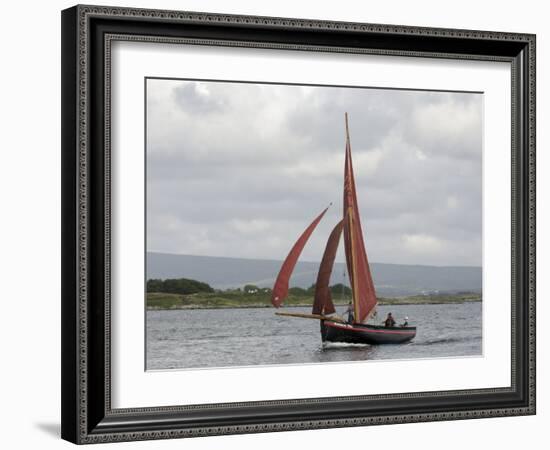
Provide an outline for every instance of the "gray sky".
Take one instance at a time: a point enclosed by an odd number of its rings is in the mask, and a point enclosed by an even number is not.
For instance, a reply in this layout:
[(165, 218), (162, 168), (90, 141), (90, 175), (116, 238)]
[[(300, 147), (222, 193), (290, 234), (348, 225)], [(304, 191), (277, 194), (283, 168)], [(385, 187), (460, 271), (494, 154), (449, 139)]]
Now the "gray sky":
[[(370, 262), (447, 265), (481, 265), (482, 165), (482, 112), (483, 98), (482, 94), (209, 82), (170, 80), (147, 80), (147, 250), (183, 254), (271, 259), (283, 259), (301, 232), (332, 201), (332, 206), (304, 249), (300, 260), (319, 261), (331, 229), (341, 217), (345, 143), (344, 112), (349, 112), (351, 142), (358, 196), (367, 251)], [(341, 249), (336, 260), (344, 261)]]

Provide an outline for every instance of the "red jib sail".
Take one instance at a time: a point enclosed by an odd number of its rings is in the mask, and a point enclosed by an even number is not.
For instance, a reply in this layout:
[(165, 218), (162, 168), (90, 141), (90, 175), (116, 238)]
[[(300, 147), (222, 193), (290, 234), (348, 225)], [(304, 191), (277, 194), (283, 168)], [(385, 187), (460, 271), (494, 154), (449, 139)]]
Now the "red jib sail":
[(289, 280), (298, 259), (304, 247), (312, 233), (328, 209), (327, 207), (306, 229), (299, 238), (294, 245), (283, 263), (273, 288), (271, 301), (275, 307), (279, 307), (288, 294)]
[(332, 314), (336, 312), (332, 299), (331, 292), (329, 286), (330, 278), (332, 273), (334, 262), (342, 231), (344, 220), (341, 220), (334, 228), (330, 235), (323, 255), (318, 274), (316, 285), (315, 295), (312, 313), (320, 315), (328, 314)]
[(347, 266), (353, 295), (354, 319), (355, 323), (363, 323), (367, 321), (377, 305), (376, 295), (364, 243), (356, 192), (352, 161), (347, 112), (345, 116), (346, 130), (346, 144), (343, 213), (346, 220), (344, 226), (344, 241)]

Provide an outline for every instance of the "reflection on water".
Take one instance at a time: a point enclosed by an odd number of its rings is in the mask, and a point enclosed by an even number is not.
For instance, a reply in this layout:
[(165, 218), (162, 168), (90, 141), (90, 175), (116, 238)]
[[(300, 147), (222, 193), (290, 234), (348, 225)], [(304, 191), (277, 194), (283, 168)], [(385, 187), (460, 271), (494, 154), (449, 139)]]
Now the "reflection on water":
[[(271, 308), (153, 311), (147, 311), (147, 368), (152, 370), (280, 364), (293, 364), (390, 359), (401, 359), (480, 355), (482, 351), (481, 326), (481, 302), (445, 305), (404, 305), (378, 308), (380, 319), (390, 311), (399, 320), (408, 315), (410, 326), (417, 326), (417, 337), (407, 344), (375, 346), (352, 344), (321, 343), (318, 321), (305, 319), (276, 316)], [(292, 308), (293, 312), (309, 312), (309, 308)]]

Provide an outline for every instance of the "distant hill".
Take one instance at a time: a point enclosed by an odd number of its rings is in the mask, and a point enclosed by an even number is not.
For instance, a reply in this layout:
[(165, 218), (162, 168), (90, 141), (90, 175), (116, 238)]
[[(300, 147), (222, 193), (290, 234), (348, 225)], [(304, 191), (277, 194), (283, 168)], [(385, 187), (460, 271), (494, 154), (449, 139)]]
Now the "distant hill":
[[(184, 255), (147, 252), (147, 279), (188, 278), (205, 282), (217, 289), (223, 289), (241, 287), (247, 284), (254, 284), (261, 287), (272, 287), (281, 265), (281, 261), (236, 258)], [(482, 292), (482, 267), (427, 266), (372, 263), (371, 268), (378, 296), (390, 297), (434, 293)], [(312, 285), (315, 281), (319, 265), (317, 262), (298, 262), (289, 285), (306, 288)], [(344, 279), (345, 263), (336, 263), (333, 272), (331, 284), (342, 283)]]

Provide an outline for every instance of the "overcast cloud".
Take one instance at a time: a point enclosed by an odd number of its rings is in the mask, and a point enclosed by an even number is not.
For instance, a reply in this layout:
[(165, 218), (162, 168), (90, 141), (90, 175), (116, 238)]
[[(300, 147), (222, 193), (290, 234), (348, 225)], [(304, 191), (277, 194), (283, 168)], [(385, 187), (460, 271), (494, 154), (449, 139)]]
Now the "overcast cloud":
[[(356, 182), (367, 251), (371, 262), (447, 265), (481, 265), (482, 94), (232, 83), (147, 80), (147, 250), (152, 251), (199, 255), (271, 259), (283, 259), (298, 236), (330, 201), (332, 206), (303, 251), (302, 260), (319, 261), (328, 235), (342, 214), (342, 197), (345, 139), (344, 111), (350, 114), (350, 132)], [(340, 250), (337, 260), (342, 261), (344, 256)]]

